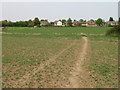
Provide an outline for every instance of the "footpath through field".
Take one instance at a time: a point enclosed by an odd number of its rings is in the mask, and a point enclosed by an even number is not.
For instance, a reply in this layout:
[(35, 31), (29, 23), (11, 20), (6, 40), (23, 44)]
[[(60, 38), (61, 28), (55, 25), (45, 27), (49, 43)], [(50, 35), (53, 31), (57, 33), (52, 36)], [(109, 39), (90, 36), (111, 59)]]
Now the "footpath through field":
[(86, 58), (88, 46), (88, 38), (86, 37), (82, 37), (83, 41), (84, 41), (81, 52), (79, 55), (78, 60), (77, 59), (76, 64), (73, 68), (72, 73), (71, 71), (71, 76), (69, 77), (70, 85), (65, 86), (68, 88), (79, 88), (90, 87), (92, 86), (86, 86), (84, 82), (81, 81), (84, 81), (79, 79), (81, 78), (85, 80), (86, 78), (86, 76), (80, 74), (83, 74), (84, 71), (83, 70), (82, 63), (83, 65), (84, 61)]

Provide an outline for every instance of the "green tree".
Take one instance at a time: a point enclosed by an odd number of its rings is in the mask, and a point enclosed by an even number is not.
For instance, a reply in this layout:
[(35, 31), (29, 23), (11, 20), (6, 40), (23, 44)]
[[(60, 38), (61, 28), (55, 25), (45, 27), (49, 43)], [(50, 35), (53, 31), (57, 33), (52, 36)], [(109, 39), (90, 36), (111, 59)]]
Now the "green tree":
[(67, 21), (67, 25), (70, 26), (72, 26), (72, 21), (70, 17)]
[(28, 24), (24, 21), (18, 21), (14, 23), (15, 26), (22, 27), (26, 27), (27, 25)]
[(110, 17), (109, 21), (114, 21), (113, 18), (114, 17)]
[(30, 27), (33, 27), (34, 26), (34, 22), (30, 19), (28, 22), (28, 26)]
[(40, 22), (38, 18), (36, 17), (33, 22), (34, 22), (35, 27), (36, 26), (40, 26)]
[(100, 18), (99, 17), (96, 21), (96, 24), (100, 26), (105, 22)]
[(120, 36), (120, 25), (116, 25), (118, 26), (115, 26), (111, 29), (107, 31), (106, 35), (115, 36)]
[(62, 19), (62, 23), (66, 23), (66, 20), (64, 19)]
[(92, 19), (90, 21), (94, 22), (96, 21)]
[(62, 19), (62, 22), (65, 26), (67, 21), (64, 19)]
[(81, 22), (84, 22), (84, 20), (82, 19), (78, 20)]

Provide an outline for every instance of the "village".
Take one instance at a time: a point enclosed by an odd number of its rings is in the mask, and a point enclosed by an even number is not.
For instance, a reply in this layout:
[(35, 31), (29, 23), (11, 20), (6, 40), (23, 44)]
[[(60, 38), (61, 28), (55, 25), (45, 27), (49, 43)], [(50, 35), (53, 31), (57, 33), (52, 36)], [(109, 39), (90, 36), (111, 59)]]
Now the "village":
[[(72, 23), (72, 26), (89, 26), (87, 27), (91, 26), (89, 27), (94, 27), (98, 26), (94, 20), (85, 21), (81, 20), (77, 21), (78, 20), (74, 20)], [(113, 26), (118, 25), (118, 21), (108, 21), (103, 23), (99, 26), (111, 26), (109, 25)], [(57, 19), (54, 23), (54, 26), (68, 26), (67, 22), (65, 22), (65, 23), (60, 20), (57, 21)], [(46, 20), (45, 21), (41, 21), (40, 27), (41, 26), (46, 26), (50, 23)]]
[(56, 20), (51, 22), (46, 19), (44, 19), (38, 20), (40, 19), (36, 17), (34, 20), (31, 20), (31, 19), (27, 21), (18, 21), (14, 22), (6, 20), (0, 21), (2, 27), (52, 27), (50, 26), (55, 27), (61, 27), (70, 26), (74, 27), (78, 26), (85, 27), (99, 27), (97, 26), (102, 27), (112, 27), (118, 25), (118, 21), (115, 21), (111, 16), (108, 21), (104, 21), (103, 19), (99, 18), (96, 20), (91, 19), (87, 21), (88, 20), (79, 19), (81, 20), (72, 20), (70, 17), (68, 20), (64, 19), (60, 20)]

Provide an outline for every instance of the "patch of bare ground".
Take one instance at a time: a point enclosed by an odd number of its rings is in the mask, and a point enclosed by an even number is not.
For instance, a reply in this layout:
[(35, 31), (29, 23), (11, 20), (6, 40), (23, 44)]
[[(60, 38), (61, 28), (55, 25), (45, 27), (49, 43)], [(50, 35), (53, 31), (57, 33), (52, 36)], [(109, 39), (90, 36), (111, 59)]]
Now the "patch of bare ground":
[(93, 81), (92, 80), (90, 77), (89, 78), (90, 72), (85, 69), (84, 66), (83, 66), (86, 61), (88, 61), (88, 57), (89, 59), (88, 54), (89, 49), (88, 38), (86, 37), (84, 37), (82, 38), (84, 42), (83, 41), (82, 48), (81, 53), (80, 51), (78, 55), (77, 53), (78, 57), (78, 58), (74, 67), (73, 66), (73, 70), (69, 73), (71, 74), (69, 78), (70, 84), (65, 86), (68, 88), (93, 88), (94, 86), (95, 85), (91, 82), (95, 82)]

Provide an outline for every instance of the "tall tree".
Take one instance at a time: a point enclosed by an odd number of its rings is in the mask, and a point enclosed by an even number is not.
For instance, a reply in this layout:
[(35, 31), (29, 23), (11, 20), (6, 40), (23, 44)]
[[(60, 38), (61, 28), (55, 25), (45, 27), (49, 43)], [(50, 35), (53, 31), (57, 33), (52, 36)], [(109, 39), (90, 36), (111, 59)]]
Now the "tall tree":
[(96, 24), (100, 26), (104, 23), (102, 19), (100, 18), (99, 17), (96, 21)]
[(66, 22), (68, 22), (64, 19), (62, 19), (62, 24), (66, 26)]
[(34, 20), (34, 25), (36, 26), (40, 26), (40, 22), (38, 18), (36, 17)]
[(62, 23), (66, 23), (66, 20), (64, 19), (62, 19)]
[(110, 17), (109, 21), (114, 21), (113, 17)]
[(70, 26), (72, 26), (72, 21), (70, 17), (67, 21), (67, 25)]

